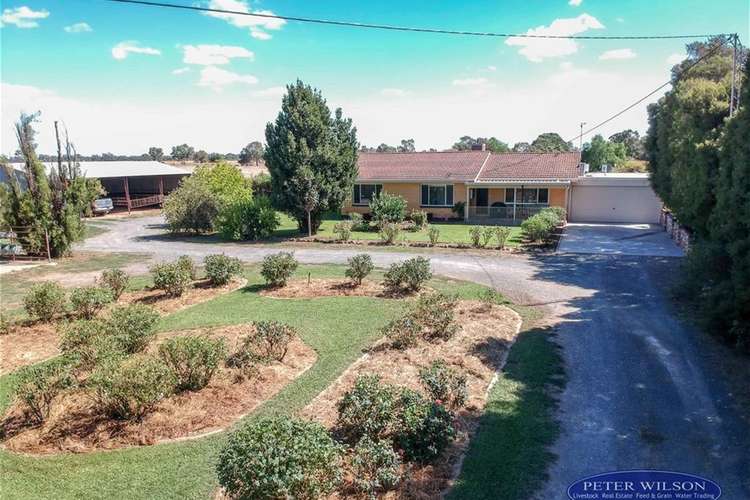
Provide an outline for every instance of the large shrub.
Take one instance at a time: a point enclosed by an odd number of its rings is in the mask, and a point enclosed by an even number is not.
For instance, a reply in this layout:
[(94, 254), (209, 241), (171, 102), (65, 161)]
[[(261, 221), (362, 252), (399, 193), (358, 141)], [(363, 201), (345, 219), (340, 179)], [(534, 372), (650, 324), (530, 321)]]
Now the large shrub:
[(443, 360), (432, 361), (430, 366), (421, 369), (419, 374), (420, 380), (428, 393), (434, 401), (444, 404), (451, 408), (459, 408), (465, 405), (468, 396), (467, 387), (467, 378), (465, 374), (450, 366)]
[(252, 199), (248, 199), (235, 202), (223, 208), (218, 217), (217, 228), (225, 239), (251, 241), (270, 239), (280, 222), (278, 215), (267, 196), (259, 196)]
[(402, 196), (393, 194), (383, 191), (372, 199), (369, 203), (370, 212), (373, 220), (379, 224), (392, 223), (400, 223), (406, 218), (407, 202)]
[(423, 326), (413, 314), (407, 314), (389, 322), (382, 330), (382, 334), (389, 339), (393, 348), (402, 350), (417, 346), (422, 335)]
[(351, 442), (356, 442), (364, 436), (377, 439), (386, 435), (391, 431), (397, 410), (397, 396), (395, 388), (386, 384), (382, 384), (379, 376), (373, 375), (359, 375), (356, 380), (353, 387), (345, 393), (337, 405), (338, 412), (337, 427)]
[(440, 293), (432, 293), (420, 297), (412, 313), (411, 313), (417, 322), (421, 325), (424, 339), (431, 341), (437, 339), (442, 340), (448, 340), (454, 336), (458, 331), (459, 327), (455, 321), (454, 313), (457, 303), (457, 297)]
[(175, 382), (173, 375), (169, 368), (159, 359), (148, 355), (136, 355), (124, 359), (113, 357), (106, 360), (99, 364), (92, 374), (89, 380), (95, 402), (99, 408), (112, 418), (140, 420), (149, 412), (163, 399), (173, 393)]
[(284, 286), (297, 268), (299, 264), (291, 252), (280, 252), (278, 253), (269, 255), (264, 258), (261, 265), (261, 274), (268, 285), (277, 287)]
[(260, 419), (247, 424), (231, 434), (226, 444), (219, 454), (217, 466), (218, 481), (232, 499), (243, 500), (279, 499), (283, 498), (314, 499), (325, 497), (334, 491), (341, 480), (342, 451), (323, 426), (317, 423), (296, 420), (288, 417)]
[(205, 180), (196, 176), (190, 176), (184, 178), (176, 189), (165, 198), (163, 206), (163, 213), (171, 232), (188, 232), (199, 233), (212, 231), (214, 227), (214, 221), (219, 212), (219, 201), (209, 187)]
[(351, 237), (351, 233), (353, 228), (353, 223), (347, 220), (343, 220), (336, 223), (333, 228), (333, 232), (337, 235), (338, 239), (342, 241), (349, 241)]
[(533, 242), (543, 241), (549, 239), (554, 228), (553, 222), (548, 216), (537, 214), (521, 222), (521, 229), (527, 239)]
[(400, 480), (400, 469), (401, 461), (399, 455), (395, 451), (391, 442), (387, 440), (373, 440), (366, 436), (357, 443), (353, 450), (351, 460), (351, 467), (354, 478), (354, 484), (357, 489), (371, 499), (377, 498), (378, 493), (394, 488)]
[(252, 181), (244, 176), (241, 170), (237, 166), (227, 163), (222, 162), (215, 165), (202, 165), (196, 168), (192, 175), (201, 183), (205, 184), (214, 197), (218, 202), (219, 212), (225, 207), (237, 202), (248, 200), (252, 197)]
[(175, 262), (175, 264), (178, 268), (189, 276), (191, 280), (195, 280), (197, 277), (197, 269), (194, 260), (190, 256), (186, 255), (181, 255)]
[(431, 462), (438, 458), (450, 443), (456, 434), (453, 424), (453, 416), (444, 405), (430, 401), (417, 392), (407, 389), (403, 389), (399, 398), (399, 420), (396, 427), (395, 440), (403, 452), (405, 459), (410, 461)]
[(33, 285), (24, 297), (23, 301), (25, 310), (31, 318), (46, 322), (52, 320), (54, 316), (63, 312), (65, 305), (65, 290), (56, 282), (47, 281)]
[(419, 291), (426, 282), (432, 278), (429, 259), (420, 256), (406, 260), (400, 263), (392, 263), (384, 277), (384, 284), (387, 290), (391, 293), (398, 293), (403, 291), (412, 292)]
[(99, 279), (99, 283), (101, 286), (109, 288), (115, 301), (118, 300), (127, 287), (129, 282), (129, 275), (121, 269), (114, 268), (102, 271), (102, 273)]
[(354, 284), (358, 286), (361, 285), (362, 281), (371, 273), (374, 267), (371, 256), (367, 254), (357, 254), (347, 260), (348, 267), (345, 272), (345, 276), (351, 279)]
[(41, 423), (49, 414), (51, 405), (55, 397), (63, 390), (73, 385), (74, 381), (71, 370), (71, 361), (63, 356), (49, 361), (21, 368), (15, 376), (14, 393), (15, 398), (26, 407), (32, 417), (37, 423)]
[(132, 304), (134, 305), (121, 306), (113, 308), (106, 322), (107, 334), (113, 337), (124, 352), (129, 353), (135, 353), (143, 350), (155, 333), (155, 329), (160, 315), (151, 308), (142, 304)]
[(188, 288), (192, 284), (191, 272), (183, 265), (176, 263), (163, 263), (152, 266), (150, 270), (155, 288), (162, 290), (168, 295), (174, 297), (181, 296)]
[(240, 274), (242, 269), (241, 262), (238, 258), (227, 256), (223, 254), (215, 254), (204, 257), (205, 272), (212, 286), (222, 286), (228, 284), (232, 279)]
[(178, 391), (191, 390), (199, 390), (207, 385), (226, 356), (226, 346), (223, 339), (213, 339), (203, 336), (183, 336), (170, 339), (159, 345), (159, 354), (161, 358), (171, 371), (176, 382), (176, 387)]
[(274, 321), (258, 321), (253, 323), (253, 332), (249, 335), (248, 340), (254, 350), (261, 360), (268, 361), (277, 361), (281, 362), (285, 358), (290, 343), (297, 335), (297, 331), (292, 326), (282, 323)]
[(70, 292), (70, 302), (74, 312), (82, 318), (89, 319), (95, 316), (101, 309), (114, 300), (111, 289), (98, 286), (77, 287)]
[(88, 369), (94, 366), (100, 357), (100, 350), (102, 346), (100, 340), (105, 334), (107, 329), (105, 320), (97, 319), (87, 320), (83, 319), (74, 321), (63, 325), (59, 330), (61, 340), (59, 345), (61, 352), (76, 360), (79, 366), (85, 369)]

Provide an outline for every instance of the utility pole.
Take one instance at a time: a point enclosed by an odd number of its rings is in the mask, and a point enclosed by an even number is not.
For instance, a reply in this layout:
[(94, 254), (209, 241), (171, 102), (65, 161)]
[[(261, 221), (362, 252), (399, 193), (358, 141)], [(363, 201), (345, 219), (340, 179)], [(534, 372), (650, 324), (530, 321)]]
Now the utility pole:
[(583, 129), (586, 124), (586, 122), (581, 122), (580, 125), (579, 145), (579, 151), (582, 151), (583, 133)]
[(729, 116), (732, 117), (737, 109), (736, 97), (738, 92), (736, 80), (737, 80), (737, 60), (738, 40), (738, 36), (736, 33), (732, 35), (733, 43), (732, 73), (731, 82), (731, 88), (729, 108)]

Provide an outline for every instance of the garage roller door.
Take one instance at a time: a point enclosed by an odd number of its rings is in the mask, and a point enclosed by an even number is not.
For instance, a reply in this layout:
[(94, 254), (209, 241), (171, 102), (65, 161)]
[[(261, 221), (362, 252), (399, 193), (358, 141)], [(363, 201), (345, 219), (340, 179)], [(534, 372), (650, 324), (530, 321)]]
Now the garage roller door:
[(569, 219), (573, 222), (618, 223), (658, 223), (662, 203), (649, 186), (574, 185), (571, 194), (571, 213)]

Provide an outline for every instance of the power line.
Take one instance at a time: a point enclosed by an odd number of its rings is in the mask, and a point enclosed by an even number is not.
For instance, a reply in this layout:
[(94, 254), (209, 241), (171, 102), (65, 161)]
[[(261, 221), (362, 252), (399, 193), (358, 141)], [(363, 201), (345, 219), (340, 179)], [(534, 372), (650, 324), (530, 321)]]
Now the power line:
[(512, 37), (542, 39), (568, 39), (591, 40), (647, 40), (670, 39), (698, 39), (726, 35), (724, 34), (688, 34), (666, 35), (630, 35), (616, 36), (594, 35), (539, 35), (523, 33), (516, 34), (510, 33), (467, 31), (436, 28), (426, 28), (345, 21), (280, 15), (265, 13), (237, 11), (205, 7), (144, 0), (104, 0), (111, 2), (146, 6), (178, 9), (203, 12), (236, 15), (308, 23), (346, 27), (408, 32), (452, 35), (508, 38)]

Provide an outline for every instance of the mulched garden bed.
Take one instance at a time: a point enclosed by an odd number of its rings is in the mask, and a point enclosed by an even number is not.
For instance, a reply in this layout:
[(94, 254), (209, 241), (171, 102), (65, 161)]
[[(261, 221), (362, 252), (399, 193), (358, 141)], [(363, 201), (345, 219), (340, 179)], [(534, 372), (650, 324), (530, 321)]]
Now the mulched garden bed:
[[(364, 280), (361, 285), (355, 286), (350, 280), (334, 279), (311, 279), (310, 281), (304, 280), (289, 281), (284, 287), (268, 288), (262, 290), (259, 295), (274, 298), (292, 299), (307, 298), (315, 298), (337, 296), (353, 296), (387, 298), (403, 298), (405, 294), (396, 294), (386, 291), (382, 283), (369, 280)], [(423, 287), (420, 292), (411, 295), (431, 293), (432, 289), (428, 287)]]
[[(84, 452), (154, 444), (162, 442), (196, 437), (225, 429), (275, 395), (284, 387), (314, 364), (317, 357), (315, 351), (296, 337), (289, 345), (289, 349), (283, 361), (259, 366), (258, 374), (250, 378), (240, 377), (238, 371), (222, 367), (205, 388), (171, 396), (164, 400), (140, 422), (110, 419), (96, 409), (90, 396), (83, 391), (72, 391), (57, 397), (49, 416), (41, 426), (32, 427), (28, 426), (28, 418), (18, 406), (12, 406), (2, 422), (3, 447), (12, 451), (35, 454), (51, 454), (63, 452)], [(156, 352), (159, 341), (175, 336), (202, 334), (213, 338), (224, 337), (230, 352), (235, 349), (241, 337), (250, 331), (251, 325), (234, 325), (226, 327), (163, 333), (148, 347), (150, 352)]]

